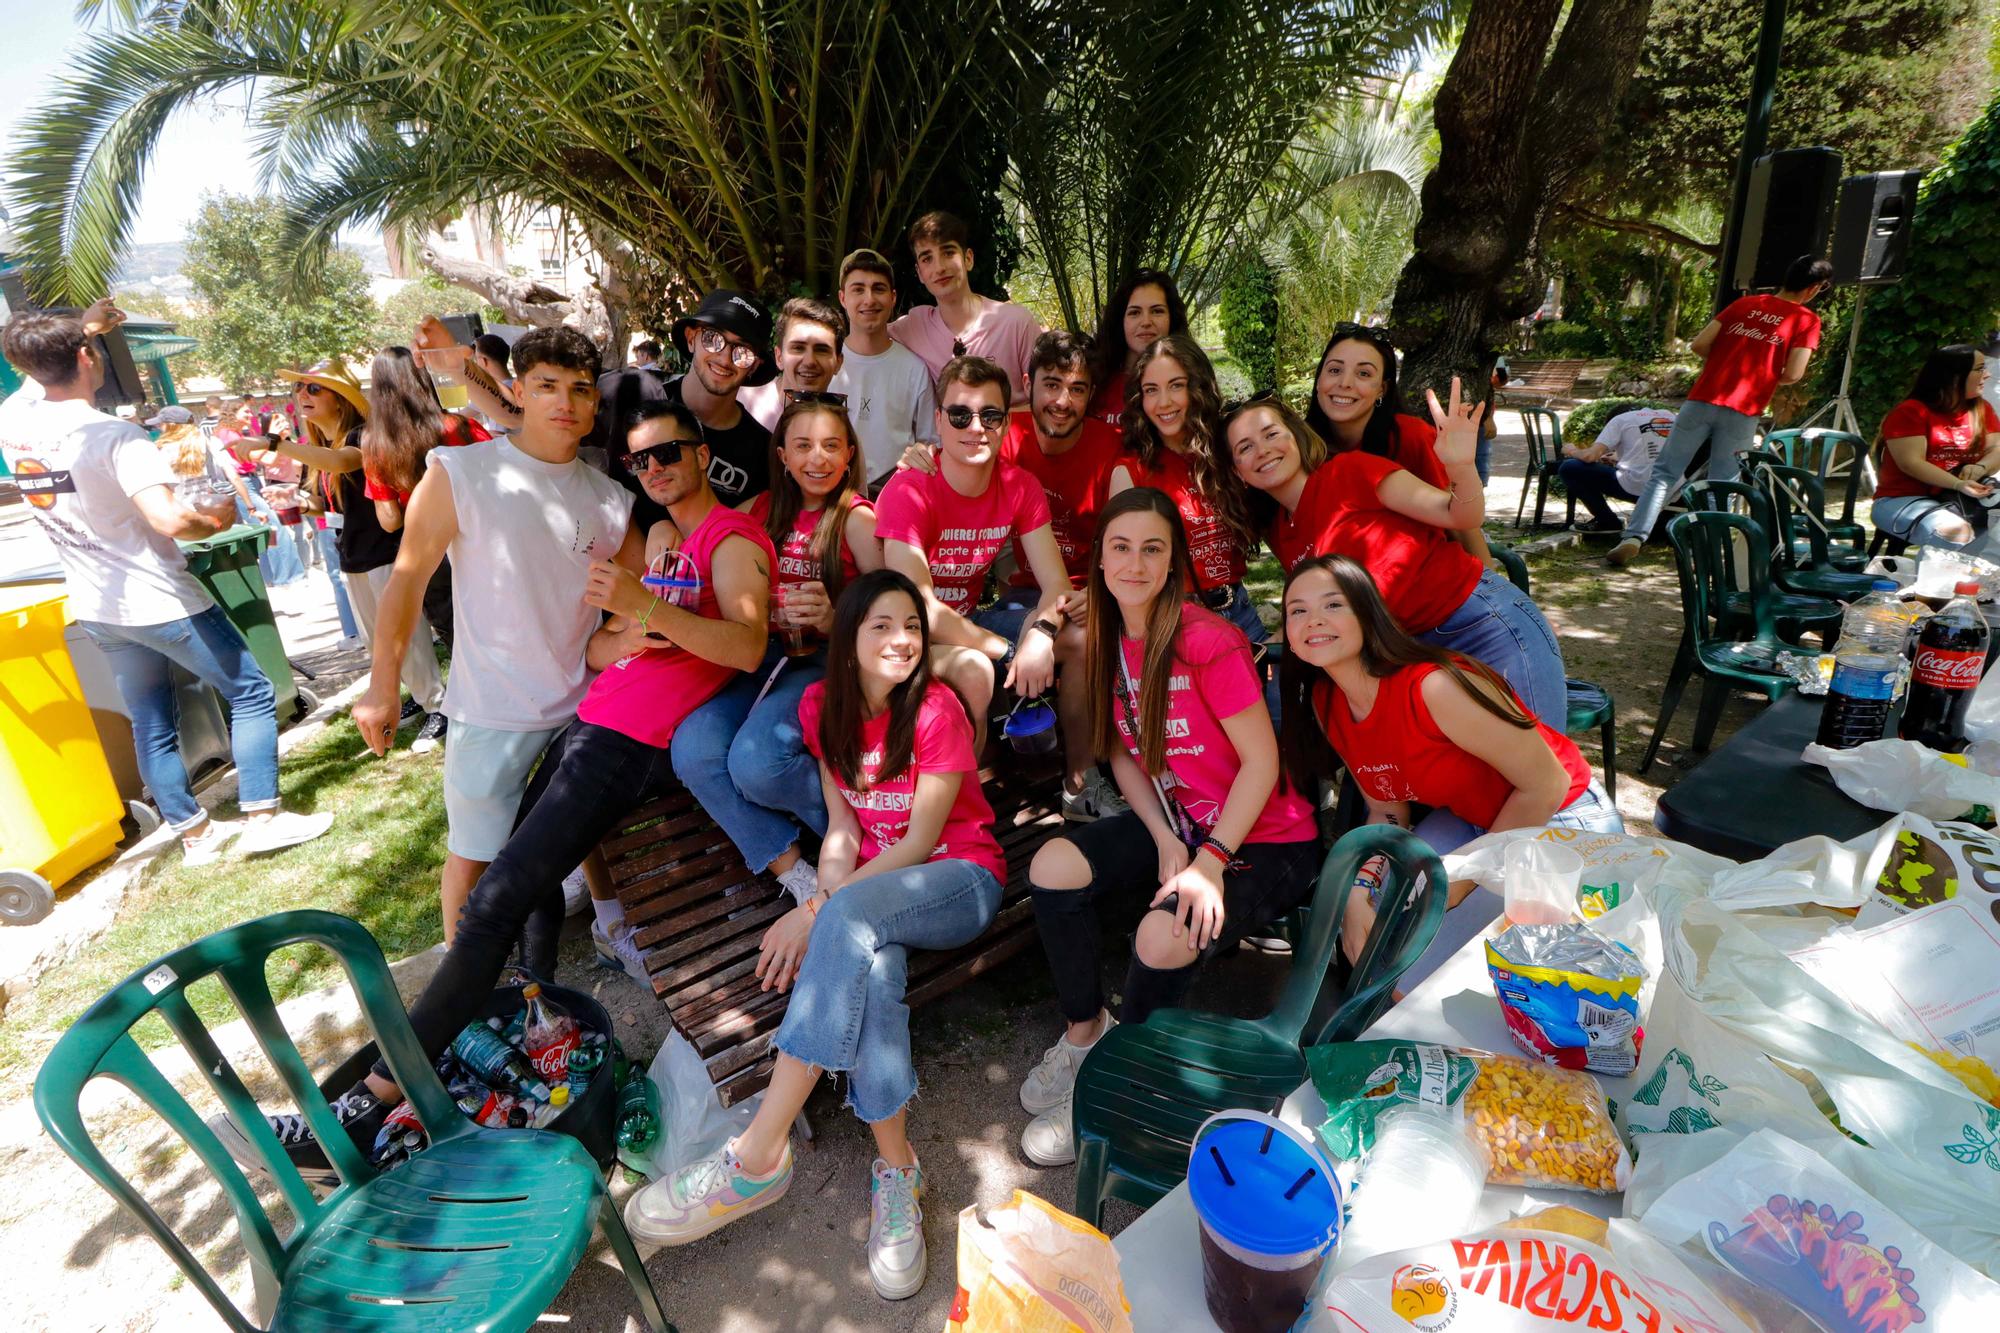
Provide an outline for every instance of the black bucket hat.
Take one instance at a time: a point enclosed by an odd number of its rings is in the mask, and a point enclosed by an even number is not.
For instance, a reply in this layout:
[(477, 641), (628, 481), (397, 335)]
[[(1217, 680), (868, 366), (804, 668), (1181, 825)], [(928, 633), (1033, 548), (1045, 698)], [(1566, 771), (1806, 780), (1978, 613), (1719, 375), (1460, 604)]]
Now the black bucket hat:
[(715, 289), (706, 294), (695, 311), (676, 320), (671, 328), (674, 342), (687, 348), (686, 330), (693, 325), (710, 327), (733, 335), (758, 353), (759, 361), (743, 382), (750, 387), (769, 383), (778, 373), (770, 351), (773, 321), (763, 304), (747, 293), (729, 289)]

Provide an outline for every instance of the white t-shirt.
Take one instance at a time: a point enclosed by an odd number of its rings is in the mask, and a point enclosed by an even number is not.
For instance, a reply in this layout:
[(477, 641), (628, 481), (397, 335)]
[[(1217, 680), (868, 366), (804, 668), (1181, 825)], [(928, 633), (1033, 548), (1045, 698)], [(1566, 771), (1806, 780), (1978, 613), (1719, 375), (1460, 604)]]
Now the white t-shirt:
[(443, 712), (453, 721), (505, 731), (537, 731), (570, 722), (588, 686), (585, 646), (599, 623), (599, 612), (582, 601), (591, 561), (613, 559), (624, 539), (635, 500), (618, 482), (578, 460), (550, 464), (524, 453), (506, 436), (488, 441), (430, 452), (428, 466), (443, 468), (450, 481), (459, 532), (449, 547), (453, 586), (454, 648)]
[(848, 346), (844, 351), (842, 368), (830, 381), (829, 390), (847, 395), (847, 410), (862, 445), (867, 476), (873, 480), (892, 472), (912, 441), (936, 442), (935, 403), (931, 373), (920, 357), (894, 340), (882, 354), (865, 355)]
[(1594, 442), (1609, 447), (1616, 468), (1618, 486), (1634, 497), (1640, 493), (1669, 434), (1676, 418), (1676, 412), (1660, 409), (1634, 409), (1609, 418)]
[(153, 528), (130, 497), (157, 486), (173, 487), (177, 480), (147, 434), (136, 425), (105, 415), (84, 401), (49, 401), (15, 394), (0, 406), (0, 450), (31, 511), (56, 550), (66, 575), (71, 613), (78, 620), (125, 626), (161, 625), (205, 611), (213, 600), (187, 570), (186, 560), (174, 541)]

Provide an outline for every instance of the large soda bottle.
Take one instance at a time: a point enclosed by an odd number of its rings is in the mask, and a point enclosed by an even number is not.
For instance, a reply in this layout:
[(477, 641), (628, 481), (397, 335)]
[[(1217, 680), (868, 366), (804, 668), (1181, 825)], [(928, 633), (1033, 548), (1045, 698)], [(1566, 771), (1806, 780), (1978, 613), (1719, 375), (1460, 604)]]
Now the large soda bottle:
[(1893, 580), (1877, 580), (1874, 591), (1847, 608), (1835, 652), (1835, 668), (1819, 726), (1817, 744), (1834, 749), (1851, 748), (1883, 737), (1901, 676), (1910, 622), (1897, 597)]
[(1925, 625), (1918, 639), (1910, 692), (1898, 734), (1904, 739), (1918, 742), (1944, 753), (1958, 753), (1965, 749), (1964, 718), (1985, 669), (1989, 629), (1975, 599), (1980, 589), (1978, 582), (1964, 581), (1956, 584), (1954, 598)]
[[(578, 1046), (581, 1036), (580, 1025), (567, 1012), (545, 996), (539, 983), (531, 982), (522, 989), (525, 1017), (521, 1045), (539, 1077), (551, 1086), (567, 1082), (569, 1054)], [(548, 1100), (545, 1092), (537, 1095), (539, 1100)]]
[(482, 1022), (468, 1024), (454, 1040), (452, 1049), (470, 1071), (490, 1085), (520, 1092), (545, 1100), (550, 1090), (532, 1065), (499, 1034)]

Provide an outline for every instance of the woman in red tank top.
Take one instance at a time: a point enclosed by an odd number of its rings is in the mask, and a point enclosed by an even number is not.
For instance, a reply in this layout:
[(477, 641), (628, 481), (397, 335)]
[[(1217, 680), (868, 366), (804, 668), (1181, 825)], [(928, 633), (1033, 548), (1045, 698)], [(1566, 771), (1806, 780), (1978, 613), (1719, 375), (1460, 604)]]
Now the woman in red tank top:
[[(1366, 568), (1342, 555), (1303, 560), (1287, 582), (1284, 605), (1287, 652), (1282, 660), (1283, 753), (1291, 781), (1305, 790), (1344, 767), (1360, 787), (1372, 822), (1410, 827), (1442, 856), (1485, 832), (1552, 825), (1622, 833), (1622, 821), (1573, 742), (1530, 714), (1498, 674), (1479, 662), (1420, 643), (1397, 626)], [(1498, 897), (1462, 881), (1450, 885), (1452, 912), (1433, 947), (1403, 979), (1409, 986), (1498, 913)], [(1372, 905), (1355, 896), (1342, 932), (1351, 954), (1366, 937)]]

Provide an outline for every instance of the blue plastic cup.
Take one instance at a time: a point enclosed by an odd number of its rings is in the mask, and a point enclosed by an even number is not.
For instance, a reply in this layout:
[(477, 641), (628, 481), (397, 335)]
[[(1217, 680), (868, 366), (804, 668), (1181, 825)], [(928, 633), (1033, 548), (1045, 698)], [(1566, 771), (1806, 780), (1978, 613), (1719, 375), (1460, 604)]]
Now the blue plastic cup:
[(1284, 1333), (1295, 1324), (1325, 1261), (1337, 1246), (1342, 1212), (1341, 1191), (1329, 1160), (1303, 1131), (1261, 1111), (1225, 1111), (1209, 1118), (1193, 1140), (1188, 1176), (1190, 1193), (1199, 1219), (1205, 1296), (1208, 1311), (1223, 1333)]

